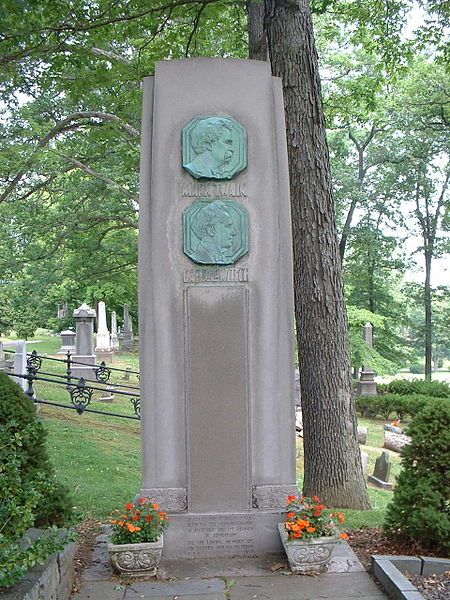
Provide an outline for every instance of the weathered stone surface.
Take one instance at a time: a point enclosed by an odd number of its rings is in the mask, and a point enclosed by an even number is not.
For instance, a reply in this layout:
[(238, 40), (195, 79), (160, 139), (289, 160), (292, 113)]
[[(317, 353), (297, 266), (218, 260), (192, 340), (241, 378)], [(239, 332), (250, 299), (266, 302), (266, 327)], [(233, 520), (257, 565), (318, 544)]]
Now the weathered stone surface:
[(384, 431), (384, 443), (383, 445), (386, 449), (391, 450), (396, 452), (400, 452), (402, 448), (406, 445), (410, 444), (411, 440), (410, 436), (403, 435), (389, 431)]
[[(142, 130), (140, 219), (140, 268), (141, 416), (143, 451), (143, 495), (155, 489), (161, 498), (173, 496), (170, 490), (178, 490), (174, 501), (177, 510), (167, 534), (165, 551), (169, 555), (186, 556), (185, 552), (203, 553), (200, 542), (186, 544), (186, 525), (202, 513), (207, 531), (215, 540), (213, 556), (280, 551), (276, 525), (281, 516), (280, 499), (271, 497), (278, 507), (252, 508), (252, 490), (266, 486), (295, 486), (295, 458), (292, 267), (291, 230), (283, 102), (280, 81), (271, 77), (269, 65), (256, 61), (203, 59), (158, 63), (155, 77), (144, 80), (144, 114)], [(195, 175), (183, 168), (181, 132), (195, 117), (212, 115), (235, 119), (248, 133), (248, 167), (235, 174), (232, 182), (219, 182), (211, 174), (206, 182), (195, 181)], [(215, 259), (212, 266), (194, 263), (198, 240), (192, 242), (190, 259), (183, 249), (183, 213), (196, 202), (213, 203), (218, 199), (228, 206), (239, 205), (248, 217), (248, 252), (239, 255), (232, 266)], [(244, 509), (257, 530), (247, 543), (244, 538), (246, 524), (236, 531)], [(236, 521), (231, 530), (217, 522), (217, 511)], [(234, 534), (244, 543), (235, 545), (228, 534)], [(259, 494), (257, 502), (270, 502), (267, 495)], [(256, 512), (265, 513), (257, 520)]]
[(420, 558), (423, 564), (422, 569), (422, 575), (426, 576), (436, 574), (436, 575), (441, 574), (445, 572), (450, 571), (450, 561), (449, 559), (421, 556)]
[[(86, 304), (82, 304), (79, 308), (74, 310), (73, 316), (76, 324), (76, 346), (75, 355), (72, 357), (75, 362), (71, 370), (74, 378), (95, 379), (95, 375), (93, 369), (88, 365), (95, 365), (96, 359), (94, 351), (94, 320), (96, 316), (96, 311), (92, 309)], [(81, 363), (83, 364), (76, 364), (76, 362)]]
[[(74, 579), (74, 567), (75, 543), (69, 543), (62, 552), (53, 554), (44, 565), (34, 567), (21, 582), (6, 591), (2, 591), (1, 596), (2, 600), (69, 600), (71, 596), (71, 592)], [(32, 530), (31, 537), (36, 537), (38, 534), (37, 530)]]
[[(414, 594), (418, 594), (417, 589), (400, 571), (387, 557), (381, 558), (372, 555), (372, 570), (375, 577), (389, 596), (395, 600), (403, 600), (408, 597), (406, 594), (413, 594), (410, 598), (410, 600), (414, 600)], [(422, 598), (421, 594), (416, 598)]]
[(358, 440), (358, 444), (365, 445), (367, 444), (368, 428), (369, 427), (358, 426), (357, 431)]

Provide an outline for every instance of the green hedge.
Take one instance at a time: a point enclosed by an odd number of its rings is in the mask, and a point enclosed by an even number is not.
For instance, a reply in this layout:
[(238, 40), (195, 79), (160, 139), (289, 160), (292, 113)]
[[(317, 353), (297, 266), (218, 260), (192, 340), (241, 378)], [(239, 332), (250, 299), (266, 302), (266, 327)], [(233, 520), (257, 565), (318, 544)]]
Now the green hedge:
[(449, 476), (450, 454), (450, 403), (443, 400), (433, 399), (412, 420), (406, 432), (411, 438), (411, 443), (402, 448), (402, 470), (398, 478), (391, 503), (388, 505), (384, 527), (387, 532), (395, 537), (414, 542), (419, 541), (424, 548), (429, 549), (443, 556), (448, 556), (450, 549), (450, 480)]
[(387, 420), (391, 418), (395, 415), (398, 419), (403, 420), (408, 416), (413, 417), (429, 403), (436, 399), (435, 398), (423, 395), (416, 394), (412, 395), (387, 394), (376, 396), (360, 396), (355, 399), (357, 410), (363, 415), (368, 413), (374, 416), (380, 416)]
[(389, 384), (380, 384), (376, 387), (379, 393), (388, 393), (402, 395), (420, 395), (437, 398), (450, 398), (450, 385), (445, 382), (440, 381), (408, 380), (399, 379), (391, 381)]

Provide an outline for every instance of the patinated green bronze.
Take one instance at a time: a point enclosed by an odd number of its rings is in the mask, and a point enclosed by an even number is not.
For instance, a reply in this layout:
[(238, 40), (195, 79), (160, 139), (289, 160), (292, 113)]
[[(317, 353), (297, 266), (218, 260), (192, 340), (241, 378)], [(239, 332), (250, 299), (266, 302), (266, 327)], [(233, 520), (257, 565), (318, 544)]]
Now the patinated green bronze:
[(247, 167), (247, 137), (245, 128), (232, 117), (216, 116), (195, 116), (183, 129), (183, 166), (195, 179), (230, 180)]
[(215, 199), (211, 200), (201, 200), (193, 203), (183, 212), (183, 251), (192, 261), (198, 264), (221, 265), (233, 264), (248, 252), (249, 246), (249, 219), (247, 211), (242, 205), (235, 201)]

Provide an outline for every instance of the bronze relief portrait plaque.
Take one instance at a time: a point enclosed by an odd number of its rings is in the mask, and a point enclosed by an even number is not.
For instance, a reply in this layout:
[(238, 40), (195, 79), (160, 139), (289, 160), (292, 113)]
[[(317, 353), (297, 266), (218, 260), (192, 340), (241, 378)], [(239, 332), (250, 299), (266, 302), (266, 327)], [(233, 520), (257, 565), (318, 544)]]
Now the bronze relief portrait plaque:
[(196, 116), (183, 128), (182, 145), (182, 160), (183, 168), (191, 174), (195, 179), (230, 180), (247, 167), (247, 136), (245, 128), (232, 117), (224, 116)]
[(214, 200), (201, 200), (193, 203), (183, 212), (183, 251), (194, 263), (209, 265), (226, 265), (233, 264), (248, 252), (249, 246), (249, 219), (247, 210), (240, 204), (233, 200), (214, 199)]

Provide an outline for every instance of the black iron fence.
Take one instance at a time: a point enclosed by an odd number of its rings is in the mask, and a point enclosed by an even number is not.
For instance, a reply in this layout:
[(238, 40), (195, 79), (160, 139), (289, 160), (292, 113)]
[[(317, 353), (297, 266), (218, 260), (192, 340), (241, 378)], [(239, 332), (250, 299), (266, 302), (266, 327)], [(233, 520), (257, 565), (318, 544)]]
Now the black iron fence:
[[(69, 350), (64, 359), (60, 359), (39, 355), (35, 349), (31, 353), (27, 353), (27, 373), (18, 373), (10, 372), (9, 375), (26, 380), (27, 384), (26, 394), (34, 403), (48, 405), (66, 409), (74, 410), (80, 415), (87, 412), (103, 415), (136, 420), (140, 420), (140, 401), (139, 386), (110, 381), (112, 373), (123, 373), (128, 382), (133, 375), (139, 380), (139, 372), (128, 369), (122, 369), (106, 365), (104, 361), (96, 365), (75, 360)], [(108, 394), (128, 398), (132, 415), (94, 409), (91, 404), (95, 390)], [(35, 383), (40, 381), (64, 386), (69, 395), (70, 403), (65, 404), (41, 399), (36, 395)], [(65, 364), (65, 373), (57, 373), (42, 369), (44, 361), (52, 361)], [(94, 374), (95, 379), (77, 378), (72, 371), (76, 366), (89, 367), (89, 371)]]

